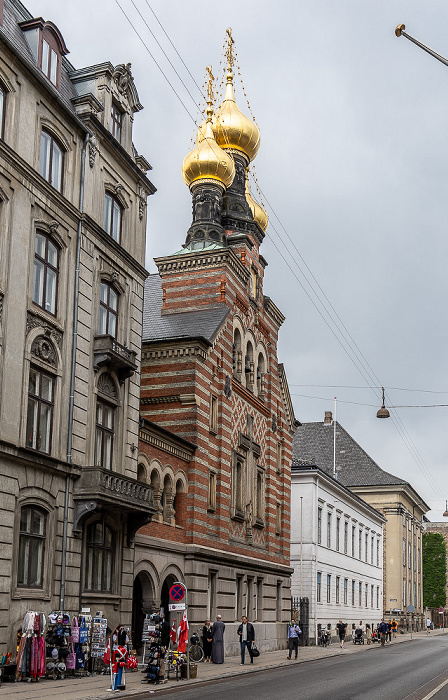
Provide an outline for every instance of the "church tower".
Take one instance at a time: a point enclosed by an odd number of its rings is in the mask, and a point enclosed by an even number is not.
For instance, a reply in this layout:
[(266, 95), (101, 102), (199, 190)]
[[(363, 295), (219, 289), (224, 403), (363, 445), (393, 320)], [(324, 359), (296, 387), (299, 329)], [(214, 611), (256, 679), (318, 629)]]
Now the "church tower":
[[(195, 623), (221, 612), (225, 624), (236, 625), (242, 613), (265, 625), (266, 649), (281, 648), (284, 632), (282, 624), (289, 616), (290, 467), (295, 420), (284, 370), (277, 357), (278, 331), (285, 317), (262, 289), (266, 262), (259, 250), (268, 224), (267, 214), (249, 192), (248, 169), (260, 147), (260, 129), (237, 105), (234, 92), (234, 51), (231, 30), (227, 30), (226, 84), (223, 102), (214, 111), (212, 73), (209, 66), (206, 117), (198, 129), (195, 146), (183, 161), (182, 174), (192, 196), (193, 214), (183, 247), (176, 253), (155, 259), (159, 272), (146, 280), (143, 331), (141, 405), (142, 427), (140, 445), (141, 473), (153, 484), (158, 515), (141, 531), (142, 559), (150, 552), (159, 571), (163, 564), (160, 542), (169, 542), (170, 554), (189, 589), (190, 618)], [(173, 542), (181, 545), (174, 555)]]

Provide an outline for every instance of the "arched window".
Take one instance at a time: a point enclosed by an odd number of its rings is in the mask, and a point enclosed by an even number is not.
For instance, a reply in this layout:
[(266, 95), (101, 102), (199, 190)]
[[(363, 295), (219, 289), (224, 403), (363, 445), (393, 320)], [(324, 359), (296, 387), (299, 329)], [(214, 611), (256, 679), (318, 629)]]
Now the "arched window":
[(233, 374), (237, 379), (241, 380), (242, 366), (242, 347), (241, 334), (238, 328), (234, 329), (233, 352)]
[(246, 386), (249, 390), (253, 391), (254, 383), (254, 355), (252, 343), (249, 340), (246, 347), (245, 366), (245, 372)]
[(32, 298), (34, 303), (53, 315), (56, 315), (59, 265), (59, 253), (58, 249), (49, 236), (41, 231), (37, 231), (35, 241), (34, 273), (33, 274), (33, 294)]
[(106, 192), (105, 196), (104, 219), (104, 229), (115, 241), (120, 242), (121, 234), (122, 215), (123, 209), (118, 200), (110, 193)]
[(265, 365), (265, 359), (262, 353), (259, 353), (258, 357), (257, 368), (257, 393), (260, 398), (264, 400), (264, 389), (265, 383), (264, 379), (266, 370)]
[(180, 526), (184, 526), (185, 510), (185, 500), (184, 486), (182, 480), (178, 479), (176, 483), (176, 489), (173, 504), (174, 513), (175, 517), (175, 524)]
[(106, 282), (101, 282), (100, 291), (99, 322), (99, 335), (109, 335), (116, 339), (117, 328), (118, 306), (118, 295), (112, 285)]
[(31, 366), (29, 372), (27, 417), (26, 434), (26, 443), (27, 447), (43, 453), (49, 454), (51, 449), (51, 438), (54, 402), (54, 393), (55, 377), (41, 370), (40, 368)]
[(17, 585), (21, 587), (36, 588), (42, 588), (43, 582), (44, 556), (46, 532), (46, 513), (42, 509), (35, 506), (25, 506), (21, 508), (19, 546)]
[(112, 586), (114, 538), (112, 529), (102, 521), (98, 521), (89, 525), (86, 531), (86, 560), (85, 589), (89, 591), (112, 592)]
[(39, 173), (56, 189), (61, 192), (63, 179), (63, 167), (64, 153), (63, 149), (56, 139), (49, 132), (42, 130), (41, 135), (40, 156)]
[(144, 465), (140, 463), (139, 465), (138, 463), (137, 474), (137, 480), (141, 482), (146, 483), (147, 482), (147, 478), (146, 469)]

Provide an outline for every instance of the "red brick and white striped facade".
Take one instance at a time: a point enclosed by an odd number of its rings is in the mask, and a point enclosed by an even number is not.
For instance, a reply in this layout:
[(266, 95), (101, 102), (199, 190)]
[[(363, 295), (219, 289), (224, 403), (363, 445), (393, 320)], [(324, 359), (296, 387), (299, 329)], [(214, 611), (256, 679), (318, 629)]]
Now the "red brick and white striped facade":
[[(156, 259), (163, 290), (162, 316), (227, 305), (229, 311), (211, 340), (201, 337), (143, 339), (141, 397), (141, 416), (148, 421), (141, 430), (140, 462), (154, 488), (159, 515), (137, 535), (136, 563), (146, 598), (163, 599), (162, 584), (179, 579), (188, 584), (191, 621), (202, 623), (208, 615), (222, 614), (225, 624), (233, 623), (226, 634), (227, 652), (237, 653), (235, 623), (244, 611), (257, 624), (260, 648), (273, 649), (284, 645), (284, 624), (290, 611), (290, 469), (295, 418), (282, 365), (278, 365), (277, 348), (278, 331), (285, 317), (263, 292), (264, 259), (259, 254), (257, 241), (251, 234), (238, 236), (226, 230), (229, 247), (211, 247)], [(153, 423), (166, 431), (160, 440), (151, 437)], [(157, 576), (144, 567), (151, 560)], [(176, 438), (185, 441), (184, 447), (175, 444)]]

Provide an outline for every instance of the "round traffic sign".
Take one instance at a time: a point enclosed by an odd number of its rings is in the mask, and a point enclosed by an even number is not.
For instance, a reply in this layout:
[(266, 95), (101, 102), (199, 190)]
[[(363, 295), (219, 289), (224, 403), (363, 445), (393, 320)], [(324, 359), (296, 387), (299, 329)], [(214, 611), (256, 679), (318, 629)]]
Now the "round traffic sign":
[(180, 601), (184, 598), (185, 594), (185, 591), (182, 585), (178, 584), (173, 584), (175, 585), (172, 585), (169, 591), (170, 598), (175, 601)]

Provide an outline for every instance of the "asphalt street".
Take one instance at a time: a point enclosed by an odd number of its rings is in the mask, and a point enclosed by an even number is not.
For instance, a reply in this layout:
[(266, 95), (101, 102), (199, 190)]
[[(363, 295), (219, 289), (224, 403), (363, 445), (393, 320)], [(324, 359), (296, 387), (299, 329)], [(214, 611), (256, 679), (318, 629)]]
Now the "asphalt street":
[[(298, 664), (215, 682), (203, 687), (202, 692), (213, 695), (213, 700), (288, 700), (299, 697), (308, 700), (376, 700), (384, 698), (398, 700), (422, 700), (430, 696), (436, 700), (448, 700), (448, 686), (444, 686), (438, 693), (431, 695), (448, 677), (448, 636), (417, 638), (413, 642), (379, 648), (371, 653), (333, 657), (304, 664)], [(163, 691), (164, 696), (178, 695), (181, 689), (182, 700), (196, 700), (201, 692), (197, 686), (189, 688)]]

